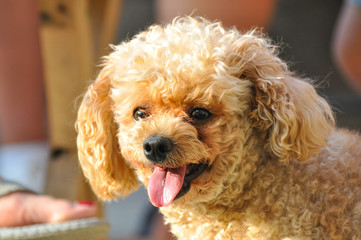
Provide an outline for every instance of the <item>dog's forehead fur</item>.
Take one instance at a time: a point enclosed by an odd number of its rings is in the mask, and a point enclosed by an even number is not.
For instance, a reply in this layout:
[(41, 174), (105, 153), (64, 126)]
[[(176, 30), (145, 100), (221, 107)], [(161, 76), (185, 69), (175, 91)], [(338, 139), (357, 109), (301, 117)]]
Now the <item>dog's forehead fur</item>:
[(112, 86), (112, 97), (115, 103), (122, 103), (122, 109), (132, 109), (150, 102), (171, 107), (198, 106), (208, 107), (215, 106), (220, 107), (224, 101), (227, 106), (226, 111), (241, 112), (246, 110), (241, 108), (240, 100), (249, 101), (251, 82), (244, 79), (240, 81), (239, 77), (242, 73), (243, 68), (237, 68), (237, 71), (232, 70), (233, 60), (236, 56), (235, 48), (240, 48), (239, 44), (234, 46), (234, 42), (243, 38), (247, 40), (247, 36), (241, 36), (237, 30), (229, 30), (226, 34), (218, 22), (211, 25), (201, 23), (197, 21), (188, 20), (179, 25), (170, 25), (166, 27), (154, 26), (148, 31), (139, 34), (132, 40), (115, 47), (115, 51), (107, 58), (107, 66), (112, 66), (112, 71), (110, 75)]

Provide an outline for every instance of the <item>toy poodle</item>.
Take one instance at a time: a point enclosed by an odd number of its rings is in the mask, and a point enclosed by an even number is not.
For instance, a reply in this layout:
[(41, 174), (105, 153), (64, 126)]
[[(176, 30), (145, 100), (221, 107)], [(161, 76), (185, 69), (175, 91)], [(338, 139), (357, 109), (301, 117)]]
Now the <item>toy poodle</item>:
[(80, 164), (96, 195), (105, 200), (128, 195), (138, 187), (138, 178), (145, 186), (151, 203), (160, 209), (171, 229), (178, 239), (351, 239), (361, 239), (361, 138), (356, 132), (335, 128), (332, 110), (326, 101), (318, 95), (309, 80), (296, 77), (277, 55), (277, 47), (266, 37), (255, 30), (242, 34), (234, 28), (224, 28), (222, 24), (195, 17), (181, 17), (166, 26), (154, 25), (131, 40), (112, 47), (115, 51), (105, 58), (103, 68), (95, 82), (91, 84), (81, 104), (76, 125), (78, 136), (77, 140)]

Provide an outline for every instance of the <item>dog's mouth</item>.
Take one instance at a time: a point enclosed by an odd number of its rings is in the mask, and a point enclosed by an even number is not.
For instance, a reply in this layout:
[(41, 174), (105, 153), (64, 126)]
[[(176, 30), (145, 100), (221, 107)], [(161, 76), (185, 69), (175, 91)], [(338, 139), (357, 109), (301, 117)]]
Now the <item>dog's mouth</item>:
[(171, 204), (173, 200), (179, 198), (189, 191), (192, 181), (199, 177), (209, 166), (207, 163), (200, 163), (198, 164), (190, 164), (177, 168), (165, 168), (161, 166), (155, 166), (152, 174), (149, 181), (147, 190), (149, 198), (153, 205), (157, 207), (165, 207)]

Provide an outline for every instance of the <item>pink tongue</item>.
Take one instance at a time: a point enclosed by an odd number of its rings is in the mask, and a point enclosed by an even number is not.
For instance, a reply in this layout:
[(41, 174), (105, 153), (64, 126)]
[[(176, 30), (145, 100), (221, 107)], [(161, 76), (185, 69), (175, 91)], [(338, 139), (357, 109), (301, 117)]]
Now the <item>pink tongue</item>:
[(165, 207), (171, 204), (174, 199), (182, 187), (185, 174), (186, 170), (186, 166), (181, 167), (176, 169), (166, 169), (156, 166), (150, 178), (148, 185), (148, 195), (152, 204), (157, 207)]

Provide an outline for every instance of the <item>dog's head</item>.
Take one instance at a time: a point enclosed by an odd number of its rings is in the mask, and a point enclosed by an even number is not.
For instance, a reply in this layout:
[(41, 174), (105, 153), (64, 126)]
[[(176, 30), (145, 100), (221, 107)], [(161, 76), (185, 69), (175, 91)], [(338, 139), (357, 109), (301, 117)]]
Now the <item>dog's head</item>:
[(167, 206), (174, 202), (210, 201), (220, 195), (225, 187), (235, 181), (242, 188), (264, 155), (286, 164), (293, 158), (303, 162), (324, 145), (333, 120), (330, 108), (309, 83), (292, 76), (287, 67), (276, 55), (276, 48), (265, 38), (255, 32), (241, 34), (235, 29), (225, 30), (220, 23), (212, 23), (202, 19), (187, 17), (177, 19), (164, 28), (156, 25), (141, 33), (131, 40), (114, 47), (114, 52), (106, 57), (104, 67), (97, 79), (89, 88), (80, 107), (77, 124), (79, 157), (81, 165), (95, 192), (104, 199), (127, 195), (138, 186), (137, 177), (146, 185), (151, 202), (157, 206)]

